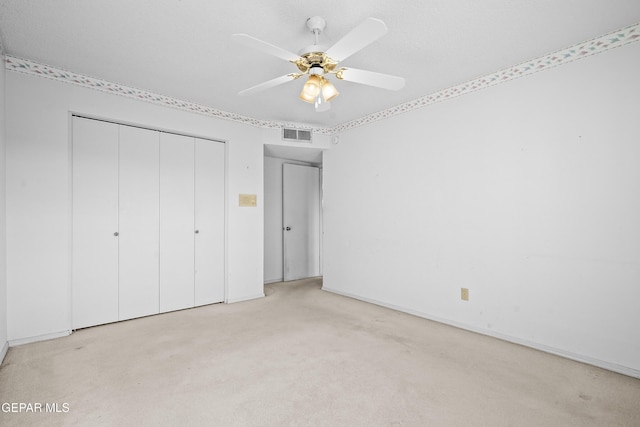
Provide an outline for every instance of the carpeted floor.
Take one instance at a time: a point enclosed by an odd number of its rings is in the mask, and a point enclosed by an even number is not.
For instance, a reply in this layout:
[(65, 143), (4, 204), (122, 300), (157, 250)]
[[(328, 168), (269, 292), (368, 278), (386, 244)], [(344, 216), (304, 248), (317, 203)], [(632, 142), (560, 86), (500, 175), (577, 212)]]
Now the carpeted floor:
[[(10, 348), (0, 371), (0, 425), (121, 425), (144, 426), (202, 425), (439, 426), (640, 426), (640, 380), (320, 290), (320, 278), (266, 285), (266, 298), (227, 305), (219, 304), (86, 329), (64, 338)], [(20, 403), (30, 404), (33, 411), (41, 404), (43, 411), (15, 413)]]

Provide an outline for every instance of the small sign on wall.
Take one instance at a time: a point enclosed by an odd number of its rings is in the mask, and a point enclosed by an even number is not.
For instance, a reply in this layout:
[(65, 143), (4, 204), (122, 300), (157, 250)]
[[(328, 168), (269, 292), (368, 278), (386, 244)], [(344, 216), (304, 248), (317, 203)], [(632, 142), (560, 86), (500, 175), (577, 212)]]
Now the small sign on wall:
[(242, 207), (256, 207), (257, 205), (257, 195), (253, 194), (239, 194), (239, 206)]

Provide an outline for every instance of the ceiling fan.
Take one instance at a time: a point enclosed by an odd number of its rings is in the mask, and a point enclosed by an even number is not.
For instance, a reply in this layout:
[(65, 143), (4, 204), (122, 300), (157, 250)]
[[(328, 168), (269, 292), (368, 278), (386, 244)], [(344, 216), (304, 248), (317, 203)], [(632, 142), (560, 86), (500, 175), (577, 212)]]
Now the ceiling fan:
[(369, 18), (353, 29), (332, 46), (326, 49), (318, 45), (318, 37), (326, 27), (326, 21), (322, 17), (316, 16), (308, 19), (306, 25), (315, 37), (315, 43), (300, 50), (298, 55), (266, 42), (245, 34), (232, 34), (233, 38), (236, 42), (288, 61), (296, 65), (299, 72), (286, 74), (241, 91), (239, 95), (250, 95), (297, 79), (305, 75), (309, 76), (299, 96), (301, 100), (314, 104), (316, 112), (327, 111), (330, 107), (330, 101), (340, 94), (327, 77), (332, 74), (338, 79), (391, 90), (398, 90), (405, 86), (405, 78), (347, 67), (337, 67), (339, 63), (387, 33), (387, 28), (383, 21), (375, 18)]

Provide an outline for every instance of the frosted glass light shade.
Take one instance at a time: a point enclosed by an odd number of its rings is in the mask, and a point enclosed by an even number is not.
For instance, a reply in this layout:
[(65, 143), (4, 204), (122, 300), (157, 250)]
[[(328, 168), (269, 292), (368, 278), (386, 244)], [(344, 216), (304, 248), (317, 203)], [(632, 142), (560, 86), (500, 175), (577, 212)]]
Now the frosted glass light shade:
[(339, 95), (339, 93), (333, 84), (328, 80), (324, 78), (322, 78), (322, 82), (321, 86), (322, 90), (322, 94), (325, 101), (330, 101), (334, 98)]
[(316, 98), (320, 92), (321, 86), (321, 82), (319, 77), (315, 75), (310, 75), (301, 92), (299, 98), (306, 102), (310, 103), (314, 103)]

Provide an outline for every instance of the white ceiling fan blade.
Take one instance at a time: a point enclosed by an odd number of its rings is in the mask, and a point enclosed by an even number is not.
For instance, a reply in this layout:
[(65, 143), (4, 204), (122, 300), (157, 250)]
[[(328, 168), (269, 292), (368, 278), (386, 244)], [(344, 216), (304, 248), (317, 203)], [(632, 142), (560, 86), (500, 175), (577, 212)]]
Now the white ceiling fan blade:
[(339, 62), (342, 61), (387, 33), (387, 28), (383, 21), (375, 18), (369, 18), (347, 34), (326, 51), (326, 55)]
[(235, 41), (245, 46), (250, 47), (285, 60), (290, 61), (295, 61), (300, 58), (298, 55), (276, 46), (246, 34), (233, 34), (232, 37)]
[(239, 92), (241, 96), (251, 95), (262, 91), (285, 83), (297, 79), (301, 74), (287, 74), (262, 83)]
[(405, 78), (369, 71), (350, 68), (342, 68), (337, 74), (338, 79), (373, 86), (391, 90), (398, 90), (404, 87), (405, 83)]

